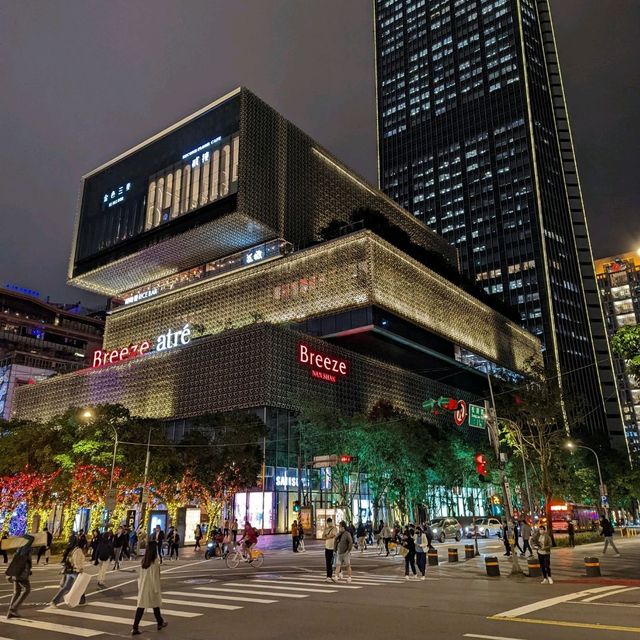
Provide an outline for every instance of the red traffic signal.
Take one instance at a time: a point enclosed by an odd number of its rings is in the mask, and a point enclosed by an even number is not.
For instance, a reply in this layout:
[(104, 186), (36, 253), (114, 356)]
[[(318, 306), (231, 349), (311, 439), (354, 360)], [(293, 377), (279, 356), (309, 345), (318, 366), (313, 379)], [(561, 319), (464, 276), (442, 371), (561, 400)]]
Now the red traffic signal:
[(475, 454), (474, 458), (476, 470), (479, 475), (483, 478), (487, 476), (487, 459), (484, 454), (479, 452)]
[(339, 462), (343, 464), (347, 464), (353, 462), (354, 458), (355, 457), (347, 454), (343, 454), (339, 456)]

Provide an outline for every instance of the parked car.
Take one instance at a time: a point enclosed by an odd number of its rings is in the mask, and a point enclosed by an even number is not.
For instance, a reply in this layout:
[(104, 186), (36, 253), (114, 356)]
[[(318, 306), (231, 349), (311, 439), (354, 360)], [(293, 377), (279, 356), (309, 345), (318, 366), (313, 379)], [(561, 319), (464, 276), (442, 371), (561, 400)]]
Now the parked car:
[(430, 521), (430, 526), (433, 533), (433, 539), (443, 544), (446, 538), (454, 538), (457, 542), (461, 540), (463, 532), (462, 527), (456, 518), (441, 518)]
[[(502, 537), (502, 525), (499, 519), (491, 517), (487, 518), (476, 518), (477, 536), (487, 538), (494, 536), (499, 538)], [(473, 529), (473, 524), (466, 526), (464, 530), (467, 538), (474, 538)]]

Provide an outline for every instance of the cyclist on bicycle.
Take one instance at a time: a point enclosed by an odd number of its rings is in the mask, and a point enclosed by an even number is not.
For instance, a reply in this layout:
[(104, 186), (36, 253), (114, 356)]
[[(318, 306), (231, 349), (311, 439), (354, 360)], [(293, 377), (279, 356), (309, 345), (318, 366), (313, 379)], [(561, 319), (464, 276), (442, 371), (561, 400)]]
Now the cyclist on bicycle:
[(249, 554), (252, 547), (257, 544), (258, 534), (257, 530), (252, 527), (249, 521), (245, 521), (244, 532), (240, 542), (244, 542), (244, 545), (247, 553)]

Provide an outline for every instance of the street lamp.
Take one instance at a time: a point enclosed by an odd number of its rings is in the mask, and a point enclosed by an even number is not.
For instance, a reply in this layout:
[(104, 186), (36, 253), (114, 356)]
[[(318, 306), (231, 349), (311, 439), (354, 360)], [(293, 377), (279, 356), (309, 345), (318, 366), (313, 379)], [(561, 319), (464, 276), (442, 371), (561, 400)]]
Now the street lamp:
[[(601, 472), (601, 469), (597, 452), (593, 449), (587, 446), (583, 445), (579, 445), (569, 441), (564, 445), (570, 450), (576, 449), (578, 448), (585, 449), (593, 453), (595, 457), (599, 479), (600, 491), (600, 495), (601, 497), (605, 495), (605, 489)], [(602, 505), (605, 510), (605, 515), (608, 515), (608, 509), (607, 505)]]

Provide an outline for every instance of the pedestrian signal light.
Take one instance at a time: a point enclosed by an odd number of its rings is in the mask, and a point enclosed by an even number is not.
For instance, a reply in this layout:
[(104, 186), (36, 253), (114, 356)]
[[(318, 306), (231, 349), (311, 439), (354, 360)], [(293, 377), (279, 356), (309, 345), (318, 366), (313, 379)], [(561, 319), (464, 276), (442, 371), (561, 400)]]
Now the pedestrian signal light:
[(300, 511), (300, 503), (297, 499), (293, 504), (293, 511), (297, 513), (298, 512)]
[(483, 481), (487, 474), (487, 460), (484, 454), (479, 452), (475, 454), (474, 458), (476, 470), (479, 475), (481, 481)]

